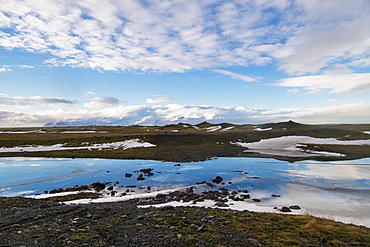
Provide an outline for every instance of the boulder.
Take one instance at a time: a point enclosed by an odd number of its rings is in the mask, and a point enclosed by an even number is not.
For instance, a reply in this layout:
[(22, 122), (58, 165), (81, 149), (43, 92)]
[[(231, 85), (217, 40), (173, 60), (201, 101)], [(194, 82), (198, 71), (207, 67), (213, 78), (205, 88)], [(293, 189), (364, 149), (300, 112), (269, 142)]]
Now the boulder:
[(248, 194), (241, 194), (240, 197), (246, 199), (250, 199), (250, 195)]
[(143, 174), (141, 174), (137, 177), (137, 181), (144, 181), (145, 179), (143, 176)]
[(229, 205), (223, 202), (217, 202), (213, 205), (220, 207), (229, 207)]
[(218, 184), (222, 182), (223, 180), (223, 178), (219, 176), (216, 177), (216, 178), (212, 180), (212, 182)]
[(89, 186), (91, 187), (95, 190), (99, 191), (104, 189), (106, 188), (106, 184), (98, 182), (94, 183), (93, 183)]
[(291, 212), (291, 210), (287, 207), (283, 206), (285, 207), (282, 207), (281, 211), (284, 212)]

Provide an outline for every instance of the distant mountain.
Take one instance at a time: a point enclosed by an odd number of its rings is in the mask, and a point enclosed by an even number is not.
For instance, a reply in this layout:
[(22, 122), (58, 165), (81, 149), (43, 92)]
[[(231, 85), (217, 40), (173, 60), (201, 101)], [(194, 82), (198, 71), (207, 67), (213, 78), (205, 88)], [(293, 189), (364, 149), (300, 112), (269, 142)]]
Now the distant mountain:
[[(71, 119), (48, 123), (43, 126), (46, 127), (56, 127), (79, 126), (129, 126), (133, 125), (156, 126), (161, 126), (182, 123), (180, 122), (185, 122), (189, 124), (198, 124), (203, 122), (202, 127), (206, 123), (210, 126), (213, 124), (205, 122), (206, 118), (180, 118), (173, 120), (174, 119), (157, 118), (155, 119), (151, 117), (138, 118), (132, 117), (126, 117), (124, 118), (100, 118), (78, 119)], [(216, 123), (220, 122), (220, 119), (211, 119), (213, 120), (206, 119), (208, 121)]]
[[(97, 111), (87, 117), (83, 114), (76, 113), (76, 115), (65, 119), (61, 113), (60, 116), (62, 117), (54, 122), (49, 122), (44, 126), (89, 126), (93, 125), (98, 126), (106, 125), (111, 126), (128, 126), (133, 125), (156, 126), (160, 126), (173, 124), (177, 124), (181, 122), (196, 125), (200, 128), (206, 128), (211, 126), (208, 124), (222, 124), (223, 129), (231, 126), (225, 123), (236, 124), (261, 124), (268, 120), (266, 117), (256, 118), (256, 114), (263, 116), (264, 112), (259, 111), (242, 107), (230, 108), (219, 108), (207, 106), (186, 106), (174, 104), (164, 106), (123, 106), (111, 109), (111, 111)], [(266, 124), (266, 126), (258, 126), (261, 128), (290, 128), (294, 122), (289, 121), (286, 127), (280, 126), (272, 126), (275, 124)], [(283, 113), (277, 118), (272, 118), (277, 122), (286, 121), (290, 118)]]

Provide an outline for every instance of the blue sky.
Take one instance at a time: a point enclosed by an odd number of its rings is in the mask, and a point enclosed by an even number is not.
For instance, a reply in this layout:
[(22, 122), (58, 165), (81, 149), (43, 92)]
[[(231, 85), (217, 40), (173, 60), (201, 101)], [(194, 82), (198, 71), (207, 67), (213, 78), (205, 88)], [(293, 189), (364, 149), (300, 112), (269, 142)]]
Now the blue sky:
[(82, 0), (78, 1), (44, 0), (0, 0), (0, 126), (42, 126), (46, 123), (77, 119), (87, 120), (94, 118), (127, 119), (127, 124), (142, 124), (186, 122), (197, 123), (205, 120), (210, 122), (259, 123), (293, 120), (304, 123), (370, 123), (370, 0), (192, 0)]

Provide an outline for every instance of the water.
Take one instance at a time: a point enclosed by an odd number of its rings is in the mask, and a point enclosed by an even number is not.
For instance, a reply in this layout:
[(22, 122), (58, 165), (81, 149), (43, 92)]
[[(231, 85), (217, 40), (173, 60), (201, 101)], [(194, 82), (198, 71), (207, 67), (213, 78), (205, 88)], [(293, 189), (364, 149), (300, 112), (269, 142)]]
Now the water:
[[(219, 158), (204, 162), (182, 163), (178, 167), (178, 163), (142, 160), (71, 159), (21, 158), (0, 158), (0, 196), (12, 196), (31, 195), (58, 188), (65, 188), (77, 185), (88, 185), (94, 182), (114, 182), (120, 186), (136, 185), (138, 187), (144, 187), (151, 186), (153, 190), (177, 188), (194, 185), (198, 182), (204, 181), (209, 182), (217, 176), (221, 176), (224, 184), (218, 184), (216, 189), (223, 187), (233, 190), (249, 190), (252, 198), (257, 198), (263, 200), (256, 205), (264, 208), (268, 207), (298, 205), (303, 208), (302, 212), (317, 216), (333, 219), (347, 223), (353, 223), (370, 227), (370, 159), (328, 162), (306, 161), (292, 163), (264, 158)], [(143, 168), (153, 168), (153, 176), (145, 177), (145, 181), (137, 181), (138, 171)], [(134, 175), (129, 178), (125, 177), (126, 172)], [(281, 197), (271, 197), (272, 193)]]

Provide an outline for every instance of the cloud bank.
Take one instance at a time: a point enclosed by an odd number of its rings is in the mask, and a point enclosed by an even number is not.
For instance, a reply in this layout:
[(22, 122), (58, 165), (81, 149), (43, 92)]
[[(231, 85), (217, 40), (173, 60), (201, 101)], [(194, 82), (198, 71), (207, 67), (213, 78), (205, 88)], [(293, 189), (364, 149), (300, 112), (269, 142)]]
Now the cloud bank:
[[(232, 1), (214, 0), (192, 0), (186, 1), (168, 0), (142, 1), (134, 0), (116, 1), (82, 0), (78, 1), (58, 0), (41, 1), (35, 0), (13, 0), (2, 2), (0, 6), (0, 46), (6, 49), (17, 49), (28, 52), (47, 55), (46, 63), (53, 66), (66, 66), (87, 68), (106, 71), (145, 71), (178, 72), (195, 69), (235, 66), (263, 65), (276, 63), (279, 69), (291, 75), (318, 73), (324, 69), (329, 69), (344, 61), (350, 66), (360, 68), (370, 66), (370, 28), (370, 2), (366, 0), (332, 0), (328, 1), (316, 0), (236, 0)], [(2, 72), (7, 71), (6, 67), (1, 69)]]
[(356, 119), (357, 123), (366, 123), (370, 122), (370, 116), (365, 112), (370, 112), (370, 105), (363, 103), (353, 103), (323, 108), (302, 109), (296, 108), (268, 110), (270, 109), (252, 109), (241, 106), (233, 108), (188, 105), (170, 104), (163, 106), (158, 105), (154, 106), (139, 105), (127, 106), (122, 105), (115, 107), (98, 110), (87, 110), (69, 111), (58, 109), (58, 110), (38, 112), (33, 114), (29, 114), (9, 111), (0, 111), (0, 126), (4, 127), (19, 126), (42, 126), (48, 123), (54, 123), (58, 122), (70, 125), (131, 125), (135, 124), (144, 125), (161, 125), (177, 123), (181, 122), (185, 123), (196, 124), (205, 121), (213, 123), (220, 123), (227, 122), (237, 124), (254, 124), (285, 121), (291, 120), (304, 123), (353, 123), (353, 119)]
[(251, 77), (235, 73), (225, 70), (211, 70), (214, 72), (219, 73), (225, 75), (231, 76), (234, 79), (238, 79), (248, 82), (252, 82), (256, 81), (256, 79)]
[(294, 77), (281, 80), (280, 83), (275, 85), (286, 87), (302, 87), (306, 90), (308, 94), (313, 94), (327, 92), (331, 94), (352, 94), (365, 92), (370, 90), (370, 73), (357, 73), (353, 74), (336, 74), (322, 75), (308, 76)]
[(85, 107), (92, 108), (103, 108), (119, 104), (119, 100), (117, 98), (113, 97), (105, 97), (101, 98), (99, 97), (95, 97), (89, 102), (84, 104)]
[(78, 103), (75, 101), (67, 100), (63, 98), (53, 97), (43, 97), (39, 96), (25, 97), (6, 97), (0, 96), (0, 105), (4, 105), (23, 106), (34, 105), (36, 102), (49, 104), (50, 105), (71, 104)]
[(167, 97), (161, 97), (157, 98), (153, 98), (155, 99), (149, 98), (146, 100), (146, 103), (151, 104), (158, 104), (166, 102), (169, 102), (176, 101), (175, 99)]

